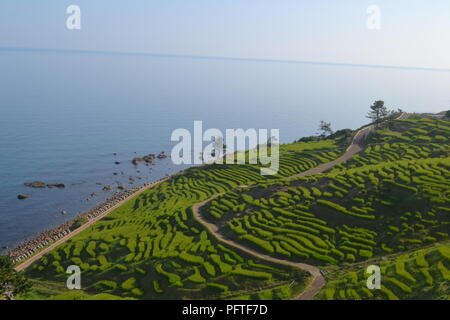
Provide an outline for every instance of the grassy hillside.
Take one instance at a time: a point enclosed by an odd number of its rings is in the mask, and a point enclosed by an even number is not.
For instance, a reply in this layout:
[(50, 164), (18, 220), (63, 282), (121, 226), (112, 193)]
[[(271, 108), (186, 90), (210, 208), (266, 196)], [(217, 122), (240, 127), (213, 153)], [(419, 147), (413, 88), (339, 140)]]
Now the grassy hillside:
[[(393, 256), (384, 261), (372, 261), (368, 263), (352, 266), (326, 276), (328, 281), (325, 287), (317, 297), (317, 299), (349, 299), (353, 300), (364, 299), (388, 299), (392, 300), (403, 299), (439, 299), (450, 300), (450, 242), (438, 244), (425, 249), (421, 249), (408, 253)], [(366, 286), (367, 275), (365, 273), (367, 265), (375, 263), (380, 266), (382, 275), (381, 280), (381, 290), (369, 290)]]
[[(306, 262), (324, 267), (335, 275), (319, 297), (352, 298), (347, 292), (341, 293), (334, 281), (347, 281), (346, 266), (378, 257), (397, 254), (442, 242), (440, 247), (426, 256), (435, 285), (446, 279), (443, 271), (448, 270), (448, 261), (439, 253), (447, 252), (450, 228), (449, 189), (450, 164), (448, 136), (450, 125), (449, 121), (418, 118), (410, 120), (391, 121), (379, 126), (369, 140), (368, 147), (360, 154), (334, 168), (328, 173), (299, 178), (289, 177), (340, 157), (352, 137), (345, 135), (332, 139), (283, 145), (280, 149), (280, 172), (274, 177), (260, 175), (258, 166), (236, 165), (211, 165), (191, 168), (140, 195), (52, 252), (28, 269), (27, 273), (36, 283), (34, 291), (23, 298), (109, 298), (162, 299), (203, 298), (290, 299), (305, 287), (308, 274), (292, 268), (262, 261), (219, 243), (192, 217), (191, 206), (215, 195), (222, 194), (202, 208), (203, 217), (217, 225), (222, 234), (261, 253), (288, 260)], [(65, 270), (71, 263), (82, 267), (83, 292), (76, 294), (66, 292), (63, 286), (67, 277)], [(398, 298), (412, 298), (416, 296), (401, 294), (386, 284)], [(408, 270), (413, 275), (421, 271), (408, 262)], [(386, 265), (385, 269), (393, 279), (392, 268)], [(447, 289), (439, 285), (439, 292), (444, 294)], [(435, 271), (434, 260), (441, 266)], [(378, 292), (374, 297), (387, 298)], [(359, 297), (367, 297), (359, 290)], [(438, 270), (444, 278), (438, 278)]]
[[(280, 149), (281, 156), (280, 171), (278, 177), (262, 176), (257, 166), (235, 165), (210, 165), (188, 169), (169, 180), (147, 191), (118, 209), (99, 222), (62, 245), (28, 269), (27, 275), (36, 281), (35, 291), (28, 298), (50, 297), (65, 292), (64, 288), (48, 290), (50, 284), (64, 284), (67, 277), (65, 270), (71, 263), (82, 267), (82, 278), (85, 294), (109, 293), (119, 296), (143, 299), (220, 298), (264, 298), (287, 299), (298, 293), (304, 286), (308, 274), (288, 267), (268, 264), (219, 244), (198, 224), (192, 219), (191, 206), (216, 194), (229, 191), (240, 185), (250, 185), (270, 179), (274, 179), (314, 167), (337, 156), (345, 144), (341, 139), (283, 145)], [(74, 297), (71, 292), (66, 298)]]
[[(224, 234), (237, 241), (253, 247), (263, 252), (297, 261), (308, 261), (319, 264), (335, 264), (355, 262), (390, 253), (397, 252), (448, 239), (450, 228), (449, 189), (450, 166), (449, 145), (441, 134), (449, 130), (449, 122), (421, 120), (392, 121), (377, 130), (365, 151), (340, 165), (329, 173), (269, 183), (265, 182), (249, 188), (242, 188), (229, 192), (209, 203), (204, 209), (204, 216), (218, 225)], [(420, 136), (414, 135), (420, 131)]]
[(235, 240), (256, 248), (261, 251), (296, 261), (308, 261), (320, 264), (350, 262), (359, 261), (388, 253), (397, 252), (447, 239), (450, 227), (447, 180), (450, 175), (450, 159), (437, 158), (411, 161), (398, 161), (386, 164), (367, 166), (342, 172), (292, 180), (287, 182), (237, 190), (219, 197), (204, 208), (204, 214), (221, 227), (222, 232)]
[(416, 117), (412, 119), (397, 121), (390, 121), (380, 125), (370, 138), (367, 148), (360, 154), (353, 157), (347, 162), (341, 165), (336, 166), (333, 171), (337, 171), (374, 164), (390, 162), (400, 160), (410, 160), (448, 157), (450, 148), (449, 140), (450, 134), (450, 128), (449, 121)]

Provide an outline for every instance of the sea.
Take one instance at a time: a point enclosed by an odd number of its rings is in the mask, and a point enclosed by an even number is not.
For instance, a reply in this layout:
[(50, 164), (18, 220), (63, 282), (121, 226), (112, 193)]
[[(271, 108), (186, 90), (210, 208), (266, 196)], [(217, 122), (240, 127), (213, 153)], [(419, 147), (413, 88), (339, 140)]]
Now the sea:
[[(389, 109), (400, 109), (410, 112), (438, 112), (450, 109), (450, 72), (445, 70), (432, 70), (292, 61), (262, 60), (105, 52), (5, 49), (0, 48), (0, 254), (44, 230), (54, 227), (103, 202), (117, 190), (104, 191), (103, 187), (121, 184), (132, 187), (159, 179), (183, 169), (190, 165), (174, 165), (170, 158), (156, 160), (154, 165), (133, 165), (130, 160), (150, 153), (157, 154), (163, 151), (169, 155), (176, 142), (170, 141), (173, 130), (183, 128), (192, 132), (194, 121), (201, 120), (204, 128), (233, 129), (280, 129), (280, 142), (288, 143), (305, 136), (316, 135), (320, 120), (330, 122), (334, 130), (345, 128), (357, 128), (368, 122), (366, 115), (371, 104), (376, 100), (384, 100)], [(41, 180), (46, 183), (63, 183), (65, 188), (30, 189), (23, 183)], [(30, 195), (26, 200), (18, 200), (18, 194)]]

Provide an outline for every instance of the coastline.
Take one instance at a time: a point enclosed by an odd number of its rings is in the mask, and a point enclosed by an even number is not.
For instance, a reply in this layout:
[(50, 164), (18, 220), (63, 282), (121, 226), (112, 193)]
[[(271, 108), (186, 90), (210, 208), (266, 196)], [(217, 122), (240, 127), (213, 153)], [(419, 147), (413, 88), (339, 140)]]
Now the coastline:
[[(18, 245), (6, 254), (12, 258), (14, 264), (18, 264), (15, 269), (20, 272), (57, 246), (68, 240), (88, 227), (92, 225), (134, 197), (140, 194), (148, 189), (168, 180), (175, 174), (159, 179), (141, 186), (126, 190), (116, 193), (105, 201), (100, 203), (93, 208), (89, 210), (69, 221), (56, 227), (42, 232), (37, 236)], [(71, 229), (79, 219), (87, 219), (87, 221), (73, 230)]]
[[(183, 172), (183, 169), (178, 172), (167, 176), (141, 186), (115, 193), (113, 196), (100, 203), (93, 208), (79, 215), (75, 218), (56, 227), (42, 232), (34, 238), (27, 240), (10, 250), (7, 255), (11, 257), (14, 264), (19, 264), (15, 269), (22, 270), (41, 257), (56, 246), (72, 237), (108, 214), (116, 208), (142, 192)], [(318, 167), (296, 175), (300, 176), (313, 174), (317, 171), (321, 172), (338, 163), (346, 160), (354, 154), (362, 150), (361, 143), (372, 130), (374, 125), (371, 125), (360, 128), (353, 138), (352, 142), (346, 150), (347, 156), (342, 156), (335, 160)], [(86, 219), (86, 222), (72, 230), (71, 228), (82, 219)], [(403, 112), (395, 118), (398, 120), (404, 118), (408, 114)], [(364, 132), (363, 138), (358, 135)], [(201, 166), (209, 165), (205, 163)]]

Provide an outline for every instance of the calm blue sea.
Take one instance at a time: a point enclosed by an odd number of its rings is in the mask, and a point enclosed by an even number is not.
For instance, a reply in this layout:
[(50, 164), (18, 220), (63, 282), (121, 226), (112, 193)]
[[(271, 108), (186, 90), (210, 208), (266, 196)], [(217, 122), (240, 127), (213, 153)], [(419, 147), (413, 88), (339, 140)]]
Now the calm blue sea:
[[(303, 136), (314, 134), (320, 120), (330, 121), (334, 129), (359, 127), (366, 122), (365, 115), (370, 104), (377, 99), (384, 99), (389, 107), (422, 112), (435, 112), (448, 109), (450, 98), (450, 72), (440, 72), (282, 63), (126, 55), (8, 50), (0, 50), (0, 247), (11, 246), (44, 230), (55, 226), (102, 201), (112, 193), (101, 191), (103, 186), (118, 181), (126, 185), (130, 176), (136, 177), (136, 184), (152, 181), (181, 169), (165, 159), (150, 167), (142, 165), (136, 168), (129, 162), (133, 157), (163, 151), (169, 153), (173, 144), (170, 140), (171, 131), (178, 128), (192, 129), (194, 120), (203, 120), (204, 128), (280, 128), (281, 142), (290, 142)], [(67, 184), (65, 189), (32, 189), (25, 187), (22, 183), (35, 180)], [(31, 198), (21, 201), (16, 199), (19, 193), (29, 194)], [(86, 200), (92, 192), (98, 193), (90, 201)], [(68, 210), (68, 215), (61, 215), (60, 210)]]

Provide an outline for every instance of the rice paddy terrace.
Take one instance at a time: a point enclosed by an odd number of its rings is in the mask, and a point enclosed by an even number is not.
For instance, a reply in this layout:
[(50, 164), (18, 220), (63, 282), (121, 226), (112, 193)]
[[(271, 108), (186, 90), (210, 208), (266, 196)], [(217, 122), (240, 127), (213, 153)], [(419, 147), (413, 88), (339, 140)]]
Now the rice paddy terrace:
[[(409, 253), (400, 254), (383, 261), (375, 262), (381, 267), (381, 272), (384, 276), (382, 282), (380, 290), (367, 290), (366, 283), (367, 276), (365, 270), (368, 263), (352, 266), (330, 275), (329, 280), (325, 287), (316, 298), (328, 300), (355, 299), (389, 299), (393, 300), (404, 299), (450, 299), (450, 274), (449, 270), (450, 260), (450, 243), (437, 244), (430, 247), (413, 251)], [(376, 263), (371, 260), (370, 264)]]
[[(281, 146), (280, 173), (275, 177), (261, 176), (258, 166), (238, 165), (211, 165), (191, 168), (148, 190), (122, 206), (95, 224), (46, 255), (27, 270), (27, 275), (35, 281), (35, 289), (23, 299), (43, 298), (80, 299), (92, 298), (105, 299), (122, 297), (126, 298), (147, 299), (217, 298), (288, 299), (302, 291), (310, 274), (291, 267), (265, 262), (221, 244), (208, 234), (205, 229), (192, 218), (191, 206), (212, 196), (229, 191), (241, 185), (250, 185), (270, 179), (276, 180), (302, 170), (306, 170), (332, 159), (340, 154), (347, 143), (345, 136), (339, 139), (318, 141), (313, 143), (297, 143)], [(83, 291), (69, 292), (65, 289), (66, 267), (74, 264), (81, 267)]]
[[(242, 189), (230, 192), (210, 202), (204, 209), (204, 215), (210, 215), (210, 219), (222, 228), (222, 232), (238, 241), (244, 241), (269, 253), (301, 260), (310, 260), (320, 263), (328, 263), (353, 262), (371, 258), (376, 255), (391, 253), (409, 249), (425, 244), (447, 239), (449, 229), (448, 188), (446, 184), (450, 173), (448, 159), (426, 159), (428, 160), (404, 161), (382, 165), (366, 166), (360, 169), (353, 169), (337, 174), (328, 174), (292, 180), (288, 182), (255, 187), (248, 190)], [(409, 183), (400, 183), (407, 178), (411, 179)]]
[[(322, 299), (393, 298), (414, 298), (412, 293), (427, 287), (428, 296), (445, 294), (450, 266), (448, 255), (450, 224), (449, 191), (449, 141), (450, 121), (418, 118), (385, 122), (373, 133), (364, 151), (326, 173), (305, 177), (291, 177), (337, 158), (343, 153), (352, 137), (344, 135), (334, 139), (280, 145), (280, 169), (277, 176), (261, 176), (257, 166), (241, 165), (210, 165), (191, 168), (144, 192), (39, 260), (26, 271), (36, 284), (34, 290), (22, 298), (54, 298), (83, 299), (87, 298), (172, 299), (195, 298), (290, 299), (302, 292), (309, 282), (309, 274), (298, 269), (261, 259), (219, 241), (194, 219), (191, 208), (194, 204), (211, 199), (201, 209), (202, 218), (215, 225), (224, 237), (265, 255), (295, 262), (303, 262), (318, 266), (325, 271), (328, 283), (317, 297)], [(364, 278), (360, 264), (383, 257), (382, 266), (390, 280), (383, 284), (383, 290), (366, 292), (361, 285)], [(65, 289), (66, 267), (74, 263), (82, 268), (83, 291), (69, 292)], [(417, 266), (418, 254), (424, 257)], [(350, 290), (341, 289), (345, 284)]]
[[(236, 189), (221, 196), (208, 203), (203, 209), (203, 217), (218, 226), (220, 232), (228, 238), (264, 253), (294, 261), (303, 261), (321, 266), (324, 270), (337, 270), (333, 266), (341, 266), (415, 249), (448, 240), (450, 229), (449, 188), (450, 166), (448, 137), (450, 122), (421, 118), (416, 119), (386, 122), (371, 137), (367, 148), (362, 153), (335, 167), (329, 173), (281, 180), (274, 183), (266, 182), (247, 188)], [(350, 295), (344, 289), (334, 296), (329, 289), (327, 295), (321, 294), (319, 298), (378, 298), (413, 297), (393, 290), (391, 295), (387, 284), (378, 294), (368, 294), (364, 283), (363, 293), (355, 294), (353, 288)], [(447, 281), (450, 267), (448, 255), (442, 254), (439, 263), (440, 278), (437, 274), (434, 284), (438, 286)], [(338, 283), (345, 285), (344, 281), (334, 281), (333, 293), (337, 292)], [(416, 283), (430, 285), (430, 280), (422, 279)], [(447, 241), (438, 252), (445, 252), (449, 245)], [(388, 273), (391, 284), (397, 274)], [(410, 263), (411, 272), (419, 271)]]

